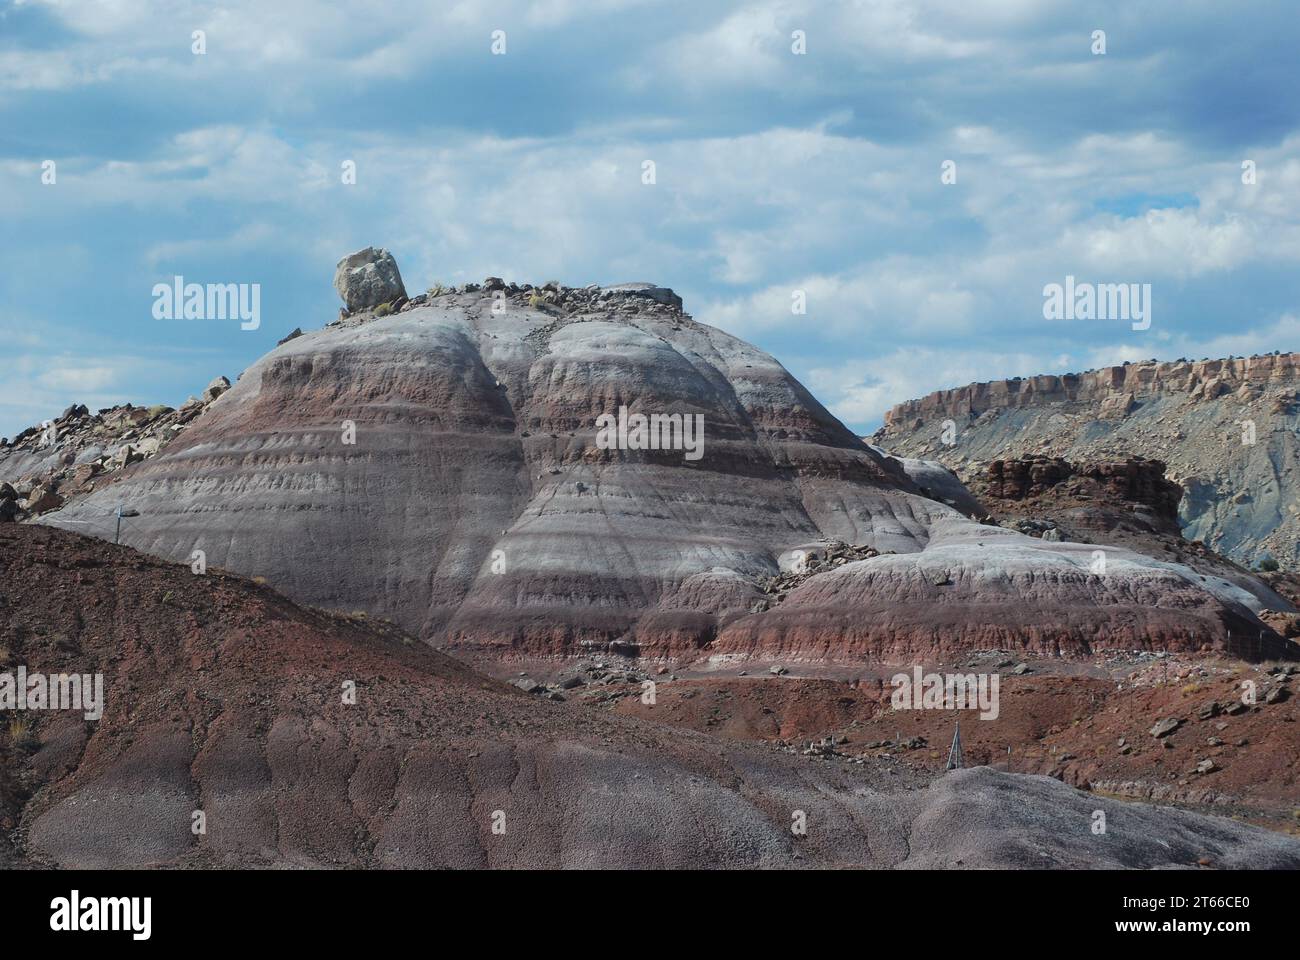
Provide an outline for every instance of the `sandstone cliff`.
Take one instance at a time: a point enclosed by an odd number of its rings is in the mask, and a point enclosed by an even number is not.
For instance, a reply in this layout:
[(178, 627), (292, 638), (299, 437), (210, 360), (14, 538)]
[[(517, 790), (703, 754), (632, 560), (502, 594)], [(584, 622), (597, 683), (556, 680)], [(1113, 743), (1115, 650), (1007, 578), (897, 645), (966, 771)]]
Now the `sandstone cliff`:
[(1290, 353), (1221, 360), (1139, 363), (1076, 374), (974, 384), (899, 404), (886, 415), (884, 426), (872, 439), (893, 454), (937, 459), (973, 483), (992, 461), (1037, 454), (1086, 462), (1142, 457), (1166, 462), (1170, 478), (1184, 488), (1179, 514), (1184, 534), (1250, 566), (1270, 555), (1286, 566), (1300, 565), (1300, 506), (1295, 495), (1300, 457), (1300, 354)]

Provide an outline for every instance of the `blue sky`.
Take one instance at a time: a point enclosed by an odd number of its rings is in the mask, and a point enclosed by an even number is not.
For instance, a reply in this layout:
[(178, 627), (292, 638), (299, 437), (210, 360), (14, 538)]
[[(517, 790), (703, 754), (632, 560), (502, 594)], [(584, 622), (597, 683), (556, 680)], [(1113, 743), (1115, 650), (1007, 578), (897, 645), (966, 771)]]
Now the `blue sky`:
[[(1076, 370), (1135, 359), (1215, 356), (1300, 348), (1300, 21), (1290, 3), (844, 2), (658, 3), (613, 0), (316, 4), (312, 2), (0, 2), (0, 434), (8, 435), (76, 403), (179, 403), (220, 373), (233, 377), (294, 327), (317, 328), (338, 314), (332, 271), (340, 256), (369, 244), (393, 250), (410, 292), (497, 275), (522, 282), (609, 283), (646, 279), (676, 288), (692, 314), (770, 350), (850, 426), (869, 432), (892, 403), (973, 380)], [(151, 289), (178, 273), (195, 282), (261, 284), (262, 328), (243, 332), (236, 321), (155, 320)], [(1122, 320), (1044, 320), (1042, 287), (1069, 276), (1097, 283), (1151, 283), (1154, 322), (1143, 332)], [(807, 315), (790, 313), (794, 290), (806, 291)], [(940, 182), (943, 161), (956, 162), (957, 183)], [(1242, 161), (1254, 161), (1258, 182), (1242, 184)], [(1092, 53), (1094, 30), (1106, 31), (1106, 55)], [(506, 54), (492, 55), (494, 30), (506, 32)], [(192, 53), (193, 31), (205, 31), (207, 54)], [(357, 183), (341, 182), (345, 160), (356, 162)], [(642, 183), (643, 161), (655, 161), (656, 183)], [(56, 183), (42, 184), (43, 162), (55, 161)], [(804, 30), (806, 54), (791, 51), (794, 30)]]

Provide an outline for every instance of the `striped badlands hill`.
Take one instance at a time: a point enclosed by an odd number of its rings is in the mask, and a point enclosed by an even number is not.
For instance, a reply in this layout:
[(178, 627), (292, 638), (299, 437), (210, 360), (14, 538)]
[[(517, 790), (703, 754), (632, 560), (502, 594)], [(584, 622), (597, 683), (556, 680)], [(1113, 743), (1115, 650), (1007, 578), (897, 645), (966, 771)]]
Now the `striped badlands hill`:
[[(141, 513), (124, 526), (123, 543), (185, 563), (200, 549), (210, 565), (264, 578), (299, 602), (384, 615), (436, 645), (468, 647), (486, 654), (567, 655), (598, 649), (676, 658), (763, 653), (834, 659), (948, 647), (1023, 645), (1068, 654), (1100, 647), (1223, 646), (1234, 636), (1259, 633), (1258, 611), (1291, 606), (1248, 576), (1235, 583), (1124, 551), (1099, 575), (1092, 551), (983, 528), (959, 512), (970, 500), (916, 483), (901, 464), (855, 437), (770, 355), (684, 314), (671, 291), (644, 284), (611, 289), (517, 288), (494, 281), (347, 318), (287, 341), (256, 363), (155, 456), (124, 468), (41, 521), (86, 531), (124, 504)], [(763, 588), (770, 578), (824, 549), (833, 540), (877, 552), (813, 580), (776, 606)], [(640, 415), (704, 426), (701, 437), (679, 434), (687, 449), (647, 449), (629, 419)], [(622, 427), (601, 432), (607, 415)]]

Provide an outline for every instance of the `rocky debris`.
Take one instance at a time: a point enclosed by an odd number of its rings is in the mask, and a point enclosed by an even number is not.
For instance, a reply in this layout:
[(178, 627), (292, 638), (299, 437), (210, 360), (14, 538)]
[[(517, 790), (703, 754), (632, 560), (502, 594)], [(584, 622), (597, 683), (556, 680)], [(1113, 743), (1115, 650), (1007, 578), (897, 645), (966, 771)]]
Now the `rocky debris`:
[[(179, 410), (163, 405), (145, 408), (128, 404), (102, 409), (93, 414), (83, 405), (73, 405), (49, 425), (24, 430), (13, 442), (0, 445), (0, 504), (11, 503), (12, 507), (0, 506), (0, 521), (26, 519), (60, 510), (66, 503), (84, 496), (116, 479), (124, 468), (156, 456), (197, 419), (215, 399), (231, 388), (230, 380), (219, 376), (208, 385), (201, 400), (191, 397)], [(103, 533), (105, 528), (88, 532)]]
[(796, 564), (796, 569), (766, 579), (761, 585), (762, 592), (771, 600), (762, 603), (760, 612), (784, 601), (791, 592), (813, 577), (836, 569), (850, 563), (879, 556), (880, 552), (871, 546), (856, 546), (840, 541), (829, 541), (824, 544), (799, 549), (803, 559)]
[(1130, 414), (1137, 406), (1133, 392), (1128, 392), (1105, 397), (1100, 403), (1100, 418), (1107, 420), (1122, 419)]
[(481, 283), (445, 286), (439, 284), (425, 293), (407, 300), (403, 297), (381, 304), (378, 311), (345, 314), (327, 326), (355, 326), (392, 313), (403, 313), (433, 304), (441, 306), (491, 305), (491, 309), (513, 315), (539, 314), (547, 318), (547, 322), (530, 329), (524, 338), (526, 342), (544, 347), (556, 331), (573, 322), (628, 318), (665, 318), (678, 323), (693, 323), (690, 317), (683, 313), (681, 297), (669, 288), (640, 283), (620, 284), (603, 288), (594, 284), (583, 287), (568, 287), (552, 281), (542, 285), (508, 283), (497, 277), (488, 277)]
[[(955, 471), (975, 492), (989, 462), (1027, 456), (1057, 457), (1079, 464), (1143, 456), (1167, 464), (1170, 478), (1183, 489), (1177, 515), (1188, 540), (1198, 541), (1250, 568), (1271, 555), (1286, 569), (1300, 569), (1300, 509), (1293, 496), (1300, 453), (1300, 352), (1217, 360), (1135, 363), (1076, 374), (976, 384), (935, 393), (894, 407), (873, 440), (902, 456), (934, 458)], [(956, 423), (956, 443), (941, 440), (944, 422)]]
[(603, 289), (612, 295), (625, 294), (634, 297), (649, 299), (657, 303), (668, 306), (680, 313), (683, 308), (683, 300), (672, 289), (642, 282), (640, 283), (621, 283)]
[(1178, 729), (1182, 724), (1182, 720), (1178, 718), (1167, 718), (1158, 721), (1150, 730), (1150, 734), (1154, 737), (1158, 739), (1164, 738)]
[(345, 257), (337, 264), (334, 280), (334, 286), (350, 313), (372, 309), (400, 298), (405, 300), (406, 292), (395, 259), (387, 250), (369, 247)]
[(295, 327), (287, 336), (277, 341), (277, 346), (282, 345), (304, 334), (300, 327)]
[[(604, 662), (579, 663), (573, 667), (567, 668), (555, 679), (548, 683), (538, 682), (525, 674), (513, 681), (513, 685), (526, 692), (550, 700), (563, 701), (565, 692), (570, 694), (581, 692), (586, 699), (593, 699), (599, 702), (614, 701), (629, 695), (633, 691), (622, 689), (609, 691), (603, 688), (629, 686), (635, 687), (635, 693), (640, 694), (640, 685), (651, 679), (647, 673), (633, 667), (623, 668), (611, 666)], [(666, 679), (661, 676), (654, 682), (661, 683)]]
[(818, 741), (807, 743), (801, 751), (802, 755), (829, 758), (841, 756), (836, 739), (830, 735)]
[(216, 399), (230, 389), (231, 385), (229, 379), (223, 376), (219, 376), (209, 383), (204, 393), (204, 398), (208, 403)]
[(1277, 633), (1290, 639), (1300, 638), (1300, 614), (1290, 613), (1283, 611), (1264, 611), (1260, 616), (1261, 620)]

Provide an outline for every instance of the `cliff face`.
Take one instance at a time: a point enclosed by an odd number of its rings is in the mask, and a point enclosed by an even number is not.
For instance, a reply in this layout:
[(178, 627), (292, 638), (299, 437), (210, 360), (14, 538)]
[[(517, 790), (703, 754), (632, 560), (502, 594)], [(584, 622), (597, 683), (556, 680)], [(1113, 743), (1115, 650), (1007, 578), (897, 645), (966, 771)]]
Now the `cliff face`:
[(991, 461), (1039, 455), (1088, 462), (1144, 457), (1165, 462), (1169, 478), (1184, 488), (1178, 515), (1184, 533), (1247, 565), (1271, 555), (1286, 566), (1300, 565), (1300, 510), (1295, 493), (1300, 474), (1300, 354), (1289, 353), (1228, 360), (1133, 364), (1080, 374), (976, 384), (938, 392), (894, 407), (873, 440), (892, 454), (938, 459), (969, 483), (977, 483)]

